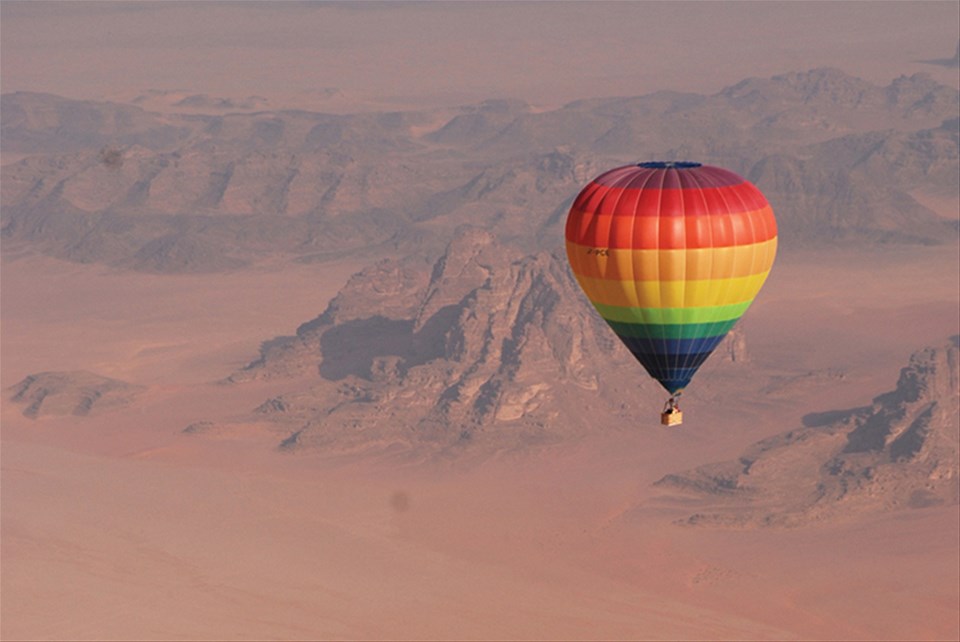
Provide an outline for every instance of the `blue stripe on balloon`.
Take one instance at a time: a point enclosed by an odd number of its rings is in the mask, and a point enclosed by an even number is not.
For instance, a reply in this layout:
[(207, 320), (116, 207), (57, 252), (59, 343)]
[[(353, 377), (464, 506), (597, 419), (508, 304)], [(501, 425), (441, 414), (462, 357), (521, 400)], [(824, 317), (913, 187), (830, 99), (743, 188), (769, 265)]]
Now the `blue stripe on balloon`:
[(723, 339), (726, 333), (722, 335), (692, 339), (677, 339), (653, 338), (617, 335), (631, 352), (636, 355), (642, 354), (657, 355), (663, 357), (667, 356), (676, 359), (678, 355), (683, 355), (680, 359), (688, 361), (687, 355), (691, 355), (705, 353), (709, 355)]

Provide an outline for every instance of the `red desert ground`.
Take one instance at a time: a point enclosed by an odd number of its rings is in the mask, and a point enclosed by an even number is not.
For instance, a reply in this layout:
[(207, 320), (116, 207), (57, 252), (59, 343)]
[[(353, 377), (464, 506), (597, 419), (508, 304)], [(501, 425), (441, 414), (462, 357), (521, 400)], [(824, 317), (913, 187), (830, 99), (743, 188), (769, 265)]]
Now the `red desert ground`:
[[(958, 336), (960, 332), (958, 93), (956, 3), (39, 3), (4, 1), (2, 9), (2, 499), (2, 638), (11, 640), (450, 639), (960, 640), (960, 560)], [(747, 314), (684, 391), (682, 426), (659, 425), (665, 394), (616, 340), (577, 288), (563, 255), (563, 220), (579, 188), (608, 168), (641, 160), (694, 160), (730, 168), (759, 186), (776, 212), (781, 247), (769, 278)]]

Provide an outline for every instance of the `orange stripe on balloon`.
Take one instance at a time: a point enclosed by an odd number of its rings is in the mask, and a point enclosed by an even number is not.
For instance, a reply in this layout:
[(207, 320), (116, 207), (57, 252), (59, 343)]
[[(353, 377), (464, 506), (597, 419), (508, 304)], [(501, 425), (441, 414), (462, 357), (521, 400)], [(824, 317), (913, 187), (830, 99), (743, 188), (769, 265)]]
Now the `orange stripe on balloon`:
[(578, 283), (593, 304), (622, 307), (657, 308), (714, 307), (746, 302), (754, 299), (768, 276), (768, 271), (739, 278), (674, 281), (613, 281), (609, 279), (597, 279), (576, 275)]
[(660, 249), (608, 249), (598, 252), (596, 248), (567, 241), (566, 248), (572, 270), (579, 276), (615, 280), (654, 280), (663, 281), (692, 279), (696, 280), (741, 277), (768, 271), (774, 262), (777, 246), (777, 238), (753, 244), (710, 248)]

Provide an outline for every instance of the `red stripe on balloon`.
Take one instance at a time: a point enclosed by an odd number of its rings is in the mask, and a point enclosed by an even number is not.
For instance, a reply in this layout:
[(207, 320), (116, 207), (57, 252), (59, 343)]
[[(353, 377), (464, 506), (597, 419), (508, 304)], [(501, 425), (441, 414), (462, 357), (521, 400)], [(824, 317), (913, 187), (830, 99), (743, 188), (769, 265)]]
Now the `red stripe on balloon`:
[(777, 236), (776, 222), (771, 208), (767, 206), (761, 210), (723, 214), (689, 216), (642, 216), (632, 217), (572, 212), (567, 221), (566, 239), (577, 244), (599, 248), (626, 249), (673, 249), (723, 247), (750, 244), (769, 240)]
[(591, 181), (580, 193), (573, 204), (566, 224), (566, 239), (575, 243), (600, 248), (629, 249), (671, 249), (724, 247), (767, 241), (777, 236), (776, 222), (768, 202), (756, 187), (730, 171), (712, 166), (674, 167), (664, 164), (660, 167), (626, 166), (612, 170)]
[(607, 186), (593, 181), (580, 192), (570, 209), (582, 212), (595, 212), (601, 215), (630, 216), (659, 216), (714, 215), (739, 211), (755, 211), (769, 205), (766, 200), (756, 187), (747, 182), (720, 187), (696, 187), (684, 189), (672, 189), (649, 185), (645, 187), (627, 187)]

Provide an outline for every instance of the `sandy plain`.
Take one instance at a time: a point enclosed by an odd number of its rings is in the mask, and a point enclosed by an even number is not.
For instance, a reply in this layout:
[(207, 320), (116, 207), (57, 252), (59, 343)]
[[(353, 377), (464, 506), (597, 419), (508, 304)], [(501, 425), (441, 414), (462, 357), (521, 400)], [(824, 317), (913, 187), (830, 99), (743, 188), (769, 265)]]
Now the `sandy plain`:
[(319, 453), (290, 455), (275, 450), (276, 436), (254, 425), (204, 439), (181, 434), (183, 427), (199, 418), (225, 422), (276, 392), (306, 384), (299, 380), (226, 386), (213, 383), (255, 356), (258, 342), (285, 333), (319, 313), (357, 265), (263, 265), (248, 271), (211, 276), (159, 277), (70, 264), (5, 247), (3, 270), (3, 388), (36, 371), (82, 368), (149, 387), (136, 404), (98, 416), (26, 418), (5, 398), (2, 413), (2, 638), (11, 639), (957, 639), (960, 584), (957, 506), (867, 516), (792, 530), (712, 530), (675, 527), (676, 509), (659, 507), (651, 484), (663, 474), (733, 457), (754, 440), (796, 426), (804, 413), (860, 405), (891, 387), (911, 351), (956, 334), (959, 293), (955, 246), (877, 251), (852, 258), (839, 251), (785, 256), (744, 322), (755, 367), (784, 374), (842, 368), (843, 379), (798, 387), (790, 397), (762, 405), (735, 398), (719, 407), (696, 406), (683, 431), (643, 425), (628, 434), (605, 432), (545, 449), (506, 453), (481, 461), (410, 465), (383, 458), (354, 459)]
[[(840, 251), (781, 257), (764, 291), (743, 321), (755, 367), (797, 382), (787, 397), (756, 405), (735, 398), (719, 407), (693, 406), (683, 431), (667, 431), (653, 424), (613, 438), (601, 429), (589, 439), (457, 467), (278, 453), (274, 436), (254, 427), (200, 440), (180, 433), (197, 419), (223, 420), (303, 381), (220, 386), (213, 383), (255, 356), (259, 342), (286, 333), (318, 313), (357, 265), (267, 265), (228, 275), (159, 277), (59, 262), (4, 245), (2, 271), (2, 389), (37, 371), (82, 369), (150, 387), (134, 406), (98, 416), (26, 418), (3, 396), (0, 444), (2, 521), (0, 635), (4, 639), (845, 639), (960, 639), (960, 513), (956, 506), (885, 514), (792, 530), (726, 531), (675, 527), (675, 512), (657, 507), (651, 483), (664, 474), (734, 457), (753, 441), (797, 425), (804, 413), (859, 406), (892, 387), (910, 352), (958, 333), (957, 247), (882, 250), (852, 257)], [(920, 71), (956, 87), (956, 71), (922, 62), (948, 56), (955, 45), (955, 3), (778, 3), (790, 19), (768, 4), (700, 4), (699, 14), (673, 3), (615, 3), (625, 19), (597, 23), (587, 3), (560, 3), (567, 15), (542, 23), (537, 3), (514, 5), (527, 19), (506, 19), (482, 3), (455, 3), (463, 18), (438, 24), (424, 5), (386, 21), (335, 2), (309, 20), (305, 3), (288, 3), (289, 15), (263, 35), (265, 5), (247, 2), (239, 15), (216, 3), (140, 3), (149, 20), (118, 4), (71, 3), (72, 22), (54, 2), (4, 4), (4, 91), (35, 90), (93, 99), (136, 97), (147, 88), (196, 87), (233, 98), (266, 93), (272, 104), (334, 111), (409, 105), (461, 104), (494, 96), (521, 96), (544, 106), (593, 95), (639, 94), (661, 89), (714, 91), (748, 76), (833, 65), (877, 83)], [(671, 27), (634, 37), (636, 21), (684, 26), (689, 47), (677, 48)], [(610, 64), (609, 51), (635, 62), (669, 51), (669, 67)], [(955, 217), (956, 195), (925, 199)], [(802, 375), (842, 370), (842, 380)], [(337, 87), (333, 98), (300, 89)], [(411, 31), (423, 47), (409, 49)]]

